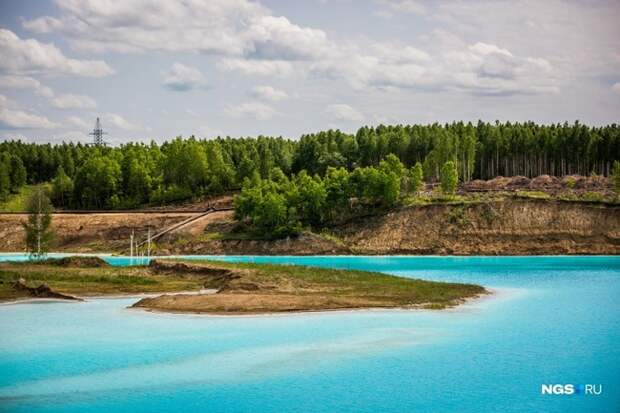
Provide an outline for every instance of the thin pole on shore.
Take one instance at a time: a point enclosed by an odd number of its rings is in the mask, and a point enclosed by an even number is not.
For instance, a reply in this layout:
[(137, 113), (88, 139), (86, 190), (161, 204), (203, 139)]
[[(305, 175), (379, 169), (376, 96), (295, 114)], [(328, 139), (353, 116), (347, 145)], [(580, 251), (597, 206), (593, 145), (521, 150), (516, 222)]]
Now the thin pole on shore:
[(130, 235), (130, 260), (134, 259), (133, 258), (134, 250), (134, 231), (133, 229)]
[(152, 229), (148, 228), (147, 243), (147, 257), (150, 258), (151, 250), (151, 230)]

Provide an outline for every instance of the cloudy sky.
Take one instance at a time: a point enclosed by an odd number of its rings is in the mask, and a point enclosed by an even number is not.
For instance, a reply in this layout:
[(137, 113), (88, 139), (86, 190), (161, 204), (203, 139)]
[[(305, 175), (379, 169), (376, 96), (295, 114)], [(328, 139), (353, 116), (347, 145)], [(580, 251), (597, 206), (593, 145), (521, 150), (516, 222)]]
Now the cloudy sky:
[(87, 141), (96, 117), (100, 116), (111, 144), (131, 140), (164, 140), (178, 135), (199, 137), (277, 135), (294, 138), (303, 133), (333, 128), (354, 132), (362, 124), (395, 123), (426, 123), (462, 120), (561, 122), (578, 120), (597, 125), (620, 122), (620, 1), (455, 1), (377, 0), (266, 0), (259, 2), (244, 0), (70, 0), (38, 1), (0, 0), (0, 139), (17, 138), (40, 142)]

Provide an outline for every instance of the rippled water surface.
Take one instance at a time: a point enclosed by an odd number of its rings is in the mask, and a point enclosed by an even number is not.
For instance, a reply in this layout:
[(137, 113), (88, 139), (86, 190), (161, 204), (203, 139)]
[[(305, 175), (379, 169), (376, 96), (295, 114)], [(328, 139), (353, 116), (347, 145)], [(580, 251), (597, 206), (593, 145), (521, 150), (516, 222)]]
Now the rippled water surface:
[[(612, 412), (620, 410), (620, 257), (214, 257), (221, 260), (288, 263), (328, 267), (365, 269), (427, 279), (480, 283), (495, 291), (495, 295), (449, 311), (367, 311), (243, 317), (223, 317), (155, 314), (125, 308), (136, 299), (96, 299), (81, 303), (48, 302), (0, 305), (0, 411), (23, 412), (163, 412), (167, 411), (244, 412), (479, 412), (483, 411)], [(541, 384), (601, 384), (604, 392), (598, 396), (541, 395)], [(128, 265), (129, 259), (107, 257), (112, 264)]]

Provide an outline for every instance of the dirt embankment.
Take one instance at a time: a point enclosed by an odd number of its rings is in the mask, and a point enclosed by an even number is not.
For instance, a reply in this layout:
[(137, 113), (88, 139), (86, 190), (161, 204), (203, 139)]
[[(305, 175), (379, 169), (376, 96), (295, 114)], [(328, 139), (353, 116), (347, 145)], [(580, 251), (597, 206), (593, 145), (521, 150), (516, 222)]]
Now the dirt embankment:
[(341, 235), (358, 253), (379, 254), (393, 254), (397, 253), (414, 254), (512, 255), (557, 254), (620, 254), (620, 207), (614, 207), (562, 202), (526, 200), (512, 200), (503, 202), (453, 206), (445, 205), (434, 205), (403, 209), (369, 221), (350, 224), (341, 229)]
[[(402, 208), (383, 215), (364, 218), (330, 229), (331, 237), (307, 232), (295, 238), (276, 240), (237, 239), (232, 231), (235, 225), (232, 211), (223, 211), (204, 216), (166, 235), (157, 241), (156, 254), (254, 254), (258, 255), (403, 254), (517, 255), (540, 254), (620, 254), (620, 207), (577, 202), (508, 198), (501, 201), (458, 205), (435, 204)], [(57, 235), (55, 250), (77, 252), (105, 252), (128, 253), (130, 233), (134, 232), (139, 241), (145, 240), (149, 227), (153, 233), (187, 219), (196, 214), (162, 213), (152, 214), (131, 213), (121, 214), (62, 214), (54, 216), (53, 225)], [(0, 251), (24, 251), (23, 230), (20, 223), (26, 215), (0, 214)]]
[(547, 175), (541, 175), (531, 179), (524, 176), (519, 176), (507, 177), (499, 176), (493, 179), (487, 181), (481, 180), (474, 180), (460, 185), (459, 192), (465, 194), (474, 192), (513, 191), (539, 191), (544, 192), (549, 195), (569, 194), (576, 195), (582, 195), (588, 192), (594, 192), (606, 196), (613, 196), (613, 190), (608, 178), (601, 176), (589, 176), (569, 175), (561, 178)]
[(46, 298), (68, 300), (82, 301), (82, 299), (71, 295), (60, 293), (56, 291), (51, 288), (45, 282), (35, 287), (32, 287), (28, 285), (25, 279), (21, 278), (11, 284), (16, 293), (22, 296), (34, 298)]
[[(132, 231), (140, 241), (146, 238), (149, 227), (153, 233), (161, 228), (165, 228), (196, 215), (195, 213), (139, 213), (130, 212), (126, 213), (59, 214), (54, 214), (52, 226), (56, 235), (54, 250), (77, 252), (84, 252), (109, 251), (122, 252), (129, 249), (129, 241)], [(24, 240), (24, 232), (22, 224), (27, 218), (27, 214), (0, 214), (0, 251), (23, 251), (25, 247)]]
[[(68, 211), (62, 211), (53, 215), (52, 227), (56, 235), (53, 250), (58, 251), (81, 252), (104, 252), (129, 253), (130, 237), (133, 232), (137, 243), (146, 241), (149, 229), (152, 235), (183, 222), (194, 217), (200, 218), (188, 225), (172, 231), (173, 234), (179, 232), (194, 235), (201, 235), (206, 224), (223, 216), (233, 216), (227, 211), (217, 212), (200, 217), (203, 213), (211, 208), (220, 209), (232, 208), (232, 194), (227, 194), (180, 204), (173, 204), (162, 207), (153, 207), (138, 211), (86, 212), (72, 213)], [(25, 247), (22, 223), (28, 218), (26, 214), (0, 212), (0, 251), (11, 252), (23, 251)]]
[(620, 207), (556, 201), (514, 199), (488, 203), (453, 205), (439, 204), (407, 207), (383, 215), (362, 219), (331, 229), (332, 237), (308, 233), (295, 238), (270, 241), (260, 240), (218, 240), (182, 238), (169, 240), (162, 248), (165, 252), (184, 254), (255, 254), (262, 255), (361, 254), (444, 254), (467, 255), (524, 255), (547, 254), (620, 254)]

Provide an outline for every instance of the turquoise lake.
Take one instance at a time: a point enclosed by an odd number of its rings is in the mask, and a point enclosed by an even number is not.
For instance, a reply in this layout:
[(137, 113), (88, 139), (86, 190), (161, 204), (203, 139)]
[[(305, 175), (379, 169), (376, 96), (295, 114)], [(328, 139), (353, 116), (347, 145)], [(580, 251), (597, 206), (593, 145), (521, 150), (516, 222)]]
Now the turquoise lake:
[[(620, 412), (620, 257), (207, 257), (220, 260), (263, 262), (372, 270), (409, 277), (478, 283), (494, 291), (493, 295), (447, 311), (358, 311), (259, 316), (221, 316), (156, 314), (125, 308), (137, 298), (92, 299), (82, 303), (48, 302), (0, 305), (0, 412), (472, 412)], [(542, 395), (542, 384), (602, 384), (601, 395)], [(104, 257), (114, 265), (136, 264), (123, 257)], [(0, 261), (25, 258), (17, 255), (0, 255)]]

